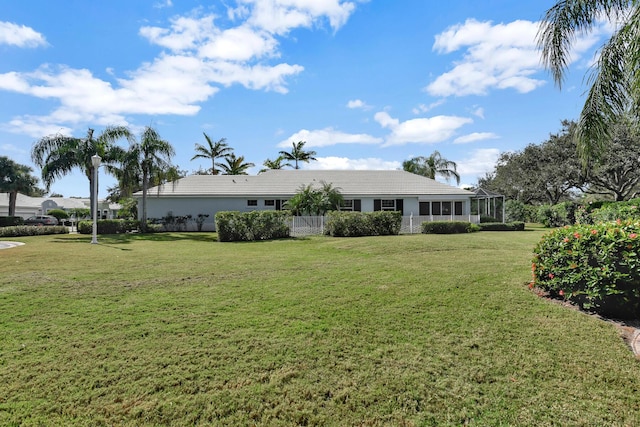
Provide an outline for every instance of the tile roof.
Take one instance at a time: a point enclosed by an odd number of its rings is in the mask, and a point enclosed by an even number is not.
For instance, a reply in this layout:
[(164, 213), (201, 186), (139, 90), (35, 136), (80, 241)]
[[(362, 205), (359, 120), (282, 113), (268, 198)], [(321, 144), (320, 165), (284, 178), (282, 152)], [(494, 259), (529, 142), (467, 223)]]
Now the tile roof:
[[(172, 183), (168, 183), (148, 190), (149, 196), (172, 196), (177, 197), (200, 196), (225, 196), (229, 197), (240, 196), (278, 196), (289, 197), (297, 192), (303, 186), (310, 184), (319, 186), (322, 182), (329, 183), (346, 196), (384, 196), (444, 195), (473, 196), (472, 192), (438, 182), (434, 180), (400, 170), (271, 170), (257, 175), (191, 175)], [(142, 193), (138, 192), (134, 196), (140, 197)]]

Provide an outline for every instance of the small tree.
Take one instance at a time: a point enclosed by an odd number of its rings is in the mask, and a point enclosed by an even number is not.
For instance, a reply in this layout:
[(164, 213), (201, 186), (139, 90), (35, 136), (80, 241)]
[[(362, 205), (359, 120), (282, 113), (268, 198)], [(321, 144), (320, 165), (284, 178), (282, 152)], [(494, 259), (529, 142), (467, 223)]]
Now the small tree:
[(52, 209), (47, 212), (47, 215), (54, 216), (60, 223), (62, 219), (67, 219), (69, 218), (69, 214), (65, 211), (61, 209)]
[(329, 183), (321, 182), (321, 188), (315, 188), (310, 184), (300, 187), (299, 191), (286, 203), (285, 207), (291, 210), (294, 215), (322, 215), (331, 210), (338, 210), (344, 199), (339, 189), (334, 187)]

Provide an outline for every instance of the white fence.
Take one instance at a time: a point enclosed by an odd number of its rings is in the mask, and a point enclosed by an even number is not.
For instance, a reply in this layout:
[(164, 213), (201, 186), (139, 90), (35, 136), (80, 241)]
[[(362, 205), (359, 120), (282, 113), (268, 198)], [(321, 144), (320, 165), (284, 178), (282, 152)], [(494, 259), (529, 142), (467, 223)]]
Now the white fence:
[(325, 216), (293, 216), (290, 221), (290, 235), (293, 237), (312, 235), (320, 235), (324, 234)]
[[(442, 215), (418, 216), (410, 215), (408, 216), (403, 216), (402, 219), (400, 234), (416, 234), (421, 233), (421, 224), (424, 222), (441, 221), (462, 221), (474, 223), (480, 223), (480, 215)], [(324, 234), (325, 222), (325, 217), (321, 216), (293, 216), (290, 221), (290, 235), (294, 237), (313, 235), (320, 235)]]

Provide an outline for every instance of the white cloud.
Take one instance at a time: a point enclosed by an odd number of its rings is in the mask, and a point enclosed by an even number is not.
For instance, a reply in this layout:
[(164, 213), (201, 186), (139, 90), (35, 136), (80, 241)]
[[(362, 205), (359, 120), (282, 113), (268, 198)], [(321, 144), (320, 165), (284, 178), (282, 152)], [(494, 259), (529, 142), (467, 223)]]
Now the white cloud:
[(474, 107), (474, 110), (470, 113), (482, 119), (486, 118), (485, 117), (484, 113), (484, 109), (481, 107)]
[(29, 151), (25, 150), (23, 147), (19, 147), (15, 145), (6, 143), (0, 145), (0, 152), (5, 153), (11, 153), (21, 155), (25, 155), (29, 154)]
[(464, 135), (457, 138), (452, 142), (455, 144), (464, 144), (483, 140), (494, 139), (500, 138), (497, 134), (489, 132), (475, 132), (470, 134)]
[(284, 35), (294, 28), (304, 27), (308, 28), (321, 19), (327, 19), (331, 27), (336, 30), (345, 24), (351, 14), (355, 9), (355, 3), (339, 0), (238, 0), (239, 7), (246, 15), (247, 9), (251, 11), (248, 22), (251, 26), (262, 29), (274, 34)]
[(456, 161), (457, 167), (457, 172), (461, 175), (482, 175), (493, 170), (500, 155), (500, 150), (496, 148), (490, 148), (486, 149), (477, 149), (470, 153), (470, 156), (460, 161)]
[(291, 147), (292, 142), (305, 141), (306, 143), (305, 147), (309, 148), (316, 147), (323, 147), (341, 144), (379, 144), (383, 142), (382, 138), (378, 138), (365, 134), (350, 134), (335, 130), (332, 127), (319, 130), (308, 130), (304, 129), (295, 133), (286, 139), (278, 143), (278, 147), (288, 148)]
[(421, 143), (425, 144), (441, 142), (446, 140), (452, 137), (460, 127), (473, 122), (470, 118), (440, 115), (429, 118), (421, 118), (413, 119), (401, 122), (397, 119), (393, 118), (386, 112), (377, 112), (374, 117), (377, 122), (383, 127), (391, 129), (391, 134), (387, 136), (384, 146), (401, 145), (408, 143)]
[(31, 48), (41, 46), (46, 46), (47, 44), (45, 37), (30, 27), (9, 22), (4, 22), (0, 21), (0, 45), (12, 45), (14, 46)]
[(189, 17), (179, 16), (175, 17), (170, 20), (171, 24), (168, 28), (160, 27), (153, 27), (145, 26), (140, 28), (139, 34), (151, 43), (168, 49), (175, 52), (179, 52), (196, 49), (199, 44), (217, 32), (214, 23), (214, 15), (207, 15), (200, 17)]
[(154, 8), (158, 8), (159, 9), (171, 7), (173, 6), (172, 0), (164, 0), (156, 2), (153, 6)]
[(347, 108), (352, 109), (359, 109), (368, 110), (372, 108), (371, 106), (367, 104), (363, 101), (359, 99), (354, 99), (356, 100), (349, 100), (347, 104)]
[[(527, 93), (544, 84), (544, 80), (537, 79), (532, 76), (542, 70), (539, 53), (536, 43), (536, 37), (539, 23), (529, 21), (519, 20), (504, 24), (496, 24), (469, 19), (465, 23), (452, 26), (436, 36), (433, 49), (442, 54), (448, 54), (461, 50), (465, 50), (462, 59), (455, 62), (453, 69), (439, 76), (424, 89), (433, 96), (443, 96), (486, 95), (490, 89), (513, 89), (521, 93)], [(599, 29), (595, 33), (579, 38), (574, 46), (572, 57), (575, 59), (594, 46), (599, 37)]]
[[(241, 21), (236, 25), (225, 29), (216, 26), (216, 15), (202, 15), (200, 8), (187, 15), (173, 17), (167, 26), (142, 26), (138, 34), (165, 51), (123, 76), (115, 76), (111, 67), (106, 70), (112, 81), (97, 78), (92, 71), (61, 66), (44, 66), (32, 72), (8, 72), (0, 75), (0, 89), (54, 101), (59, 103), (48, 116), (19, 116), (3, 126), (16, 132), (31, 134), (52, 128), (65, 128), (89, 121), (93, 123), (126, 124), (126, 116), (130, 114), (163, 114), (194, 115), (200, 110), (200, 105), (220, 90), (220, 86), (241, 85), (252, 90), (262, 90), (287, 93), (287, 79), (304, 71), (301, 65), (274, 62), (280, 55), (277, 37), (283, 37), (294, 28), (321, 25), (326, 19), (335, 31), (344, 24), (356, 6), (352, 3), (339, 0), (239, 0), (237, 9), (228, 9), (228, 16)], [(0, 43), (44, 44), (44, 39), (32, 30), (12, 24), (0, 23)], [(165, 0), (156, 5), (171, 6), (171, 0)], [(21, 41), (8, 37), (15, 33), (21, 35)]]
[(400, 169), (402, 166), (401, 162), (395, 161), (387, 161), (377, 158), (370, 158), (352, 159), (344, 157), (318, 157), (317, 161), (306, 164), (302, 167), (305, 169), (324, 170), (393, 170)]
[(443, 98), (439, 100), (432, 103), (428, 105), (424, 104), (420, 104), (416, 107), (412, 109), (412, 112), (417, 115), (419, 114), (423, 114), (445, 103), (446, 99)]

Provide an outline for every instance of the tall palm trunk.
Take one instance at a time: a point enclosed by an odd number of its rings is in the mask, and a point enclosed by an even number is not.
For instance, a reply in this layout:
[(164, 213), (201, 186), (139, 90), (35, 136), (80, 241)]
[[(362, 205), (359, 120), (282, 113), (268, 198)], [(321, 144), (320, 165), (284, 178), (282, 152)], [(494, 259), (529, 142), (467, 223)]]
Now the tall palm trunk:
[(9, 192), (9, 205), (8, 216), (15, 216), (16, 207), (17, 199), (17, 194), (18, 194), (17, 190), (15, 190)]

